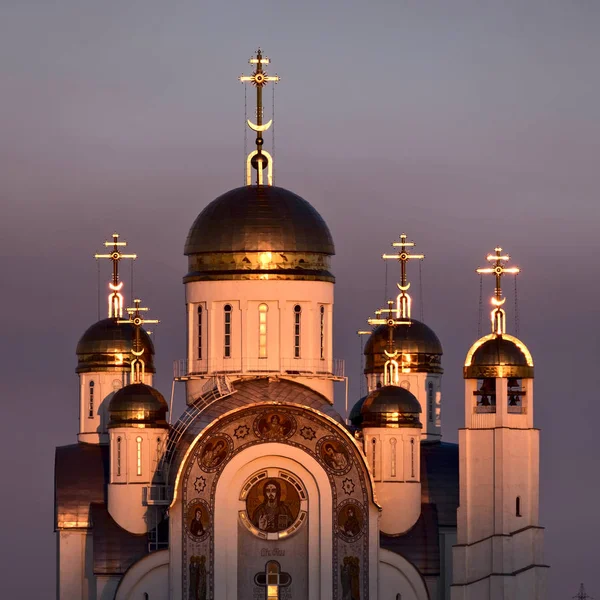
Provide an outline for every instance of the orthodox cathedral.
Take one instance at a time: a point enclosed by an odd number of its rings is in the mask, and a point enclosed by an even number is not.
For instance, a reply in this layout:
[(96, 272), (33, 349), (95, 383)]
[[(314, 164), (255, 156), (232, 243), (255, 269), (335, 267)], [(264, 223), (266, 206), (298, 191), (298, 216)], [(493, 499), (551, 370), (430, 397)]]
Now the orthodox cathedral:
[(490, 265), (477, 271), (495, 276), (491, 331), (465, 352), (464, 422), (457, 445), (442, 441), (442, 344), (428, 325), (412, 318), (407, 265), (422, 258), (403, 234), (383, 258), (400, 263), (399, 295), (373, 314), (364, 351), (367, 395), (354, 405), (346, 420), (334, 408), (333, 382), (345, 381), (344, 364), (333, 357), (334, 276), (330, 265), (335, 246), (326, 223), (308, 202), (291, 191), (273, 185), (273, 158), (264, 147), (263, 135), (273, 121), (263, 122), (263, 87), (278, 80), (264, 71), (270, 61), (259, 52), (250, 60), (252, 74), (240, 79), (255, 86), (257, 102), (256, 121), (247, 124), (256, 134), (256, 148), (247, 155), (246, 185), (226, 192), (205, 207), (190, 228), (184, 247), (188, 267), (184, 278), (187, 314), (187, 359), (175, 363), (173, 381), (185, 384), (187, 407), (179, 419), (172, 418), (173, 389), (168, 403), (154, 386), (154, 345), (145, 328), (152, 321), (139, 300), (125, 310), (119, 264), (130, 257), (117, 233), (98, 257), (112, 260), (107, 317), (88, 327), (76, 346), (80, 417), (77, 443), (55, 449), (55, 527), (57, 542), (57, 599), (68, 600), (543, 600), (546, 569), (543, 559), (543, 529), (539, 524), (539, 431), (533, 423), (533, 358), (524, 343), (506, 332), (502, 276), (517, 272), (499, 247), (487, 257)]

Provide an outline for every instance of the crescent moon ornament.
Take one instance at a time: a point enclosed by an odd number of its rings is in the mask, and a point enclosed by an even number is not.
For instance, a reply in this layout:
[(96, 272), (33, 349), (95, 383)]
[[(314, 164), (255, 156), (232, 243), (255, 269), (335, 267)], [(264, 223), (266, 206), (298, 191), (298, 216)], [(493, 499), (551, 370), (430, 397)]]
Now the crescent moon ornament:
[(257, 125), (253, 123), (249, 120), (246, 121), (248, 125), (253, 131), (260, 132), (266, 131), (270, 127), (272, 123), (272, 118), (269, 122), (263, 125)]
[(491, 301), (492, 304), (498, 307), (502, 306), (505, 303), (506, 299), (507, 298), (502, 298), (501, 300), (495, 299), (497, 298), (492, 298)]
[(134, 356), (139, 357), (144, 353), (144, 349), (138, 352), (132, 349), (131, 352)]
[(404, 286), (399, 283), (396, 284), (399, 290), (402, 291), (407, 291), (410, 287), (410, 282)]

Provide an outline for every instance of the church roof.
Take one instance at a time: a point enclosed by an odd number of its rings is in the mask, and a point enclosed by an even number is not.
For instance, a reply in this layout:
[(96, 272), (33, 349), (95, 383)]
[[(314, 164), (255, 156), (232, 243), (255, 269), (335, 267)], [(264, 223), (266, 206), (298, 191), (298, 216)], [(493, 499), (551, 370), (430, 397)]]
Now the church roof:
[[(135, 326), (128, 322), (118, 323), (117, 319), (111, 318), (106, 318), (95, 323), (88, 328), (78, 342), (76, 352), (78, 359), (77, 373), (97, 371), (115, 370), (129, 371), (135, 337)], [(140, 327), (140, 344), (144, 352), (145, 370), (154, 373), (155, 369), (153, 360), (155, 352), (153, 343), (146, 331)]]
[(91, 503), (91, 509), (93, 548), (93, 570), (95, 575), (123, 575), (130, 566), (148, 554), (148, 534), (133, 534), (120, 527), (113, 519), (104, 503)]
[(109, 449), (107, 445), (79, 443), (56, 448), (55, 459), (55, 529), (72, 528), (90, 528), (90, 503), (106, 501), (106, 485), (108, 481), (109, 465)]
[[(315, 409), (343, 425), (344, 420), (324, 396), (304, 385), (291, 380), (262, 377), (254, 379), (241, 380), (234, 383), (235, 392), (214, 402), (196, 416), (187, 427), (176, 447), (175, 452), (170, 461), (169, 476), (170, 484), (174, 484), (175, 477), (188, 449), (199, 433), (216, 419), (232, 410), (263, 402), (286, 402)], [(176, 434), (179, 423), (173, 427), (172, 435)], [(185, 412), (180, 421), (186, 418)]]
[(137, 427), (169, 428), (165, 417), (168, 410), (168, 405), (163, 396), (154, 388), (142, 383), (133, 383), (118, 390), (111, 399), (109, 406), (109, 419), (108, 428), (127, 427)]
[(224, 252), (311, 252), (333, 255), (335, 251), (331, 234), (325, 222), (316, 210), (305, 200), (296, 194), (282, 187), (250, 185), (230, 190), (213, 201), (199, 214), (189, 232), (185, 245), (184, 254)]
[(382, 548), (401, 555), (414, 565), (422, 576), (438, 576), (440, 571), (439, 521), (436, 506), (431, 504), (422, 504), (420, 517), (412, 528), (404, 534), (397, 536), (388, 535), (380, 532), (380, 544)]

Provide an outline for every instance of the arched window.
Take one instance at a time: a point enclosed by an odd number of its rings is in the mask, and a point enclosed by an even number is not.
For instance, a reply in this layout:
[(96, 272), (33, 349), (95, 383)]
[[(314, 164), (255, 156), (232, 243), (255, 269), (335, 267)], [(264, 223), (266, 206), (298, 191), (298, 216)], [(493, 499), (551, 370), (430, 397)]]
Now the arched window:
[(94, 381), (90, 381), (89, 384), (88, 407), (88, 418), (93, 418), (94, 416), (94, 389), (95, 385)]
[(294, 308), (294, 358), (300, 358), (301, 354), (301, 312), (302, 310), (300, 305), (295, 305)]
[(202, 338), (203, 316), (203, 310), (202, 306), (198, 306), (197, 311), (197, 356), (198, 360), (202, 360)]
[(160, 437), (156, 437), (156, 474), (159, 478), (160, 477), (162, 476), (161, 453), (161, 441), (162, 441)]
[(148, 593), (144, 593), (144, 600), (149, 600), (149, 595)]
[(259, 312), (259, 349), (258, 347), (259, 354), (259, 358), (267, 358), (267, 318), (268, 306), (265, 304), (260, 304), (258, 308)]
[(517, 517), (521, 517), (522, 516), (521, 511), (521, 501), (520, 496), (517, 496), (516, 499), (516, 515)]
[(325, 358), (325, 307), (321, 304), (320, 311), (320, 358), (323, 359)]
[(232, 315), (232, 306), (227, 303), (224, 307), (224, 358), (231, 358), (231, 337)]
[(427, 392), (428, 414), (428, 421), (433, 423), (434, 403), (433, 401), (434, 397), (434, 384), (430, 381), (428, 384)]
[(137, 476), (142, 476), (142, 437), (138, 436), (136, 439), (136, 456), (137, 472)]
[(121, 437), (117, 437), (116, 444), (116, 473), (119, 478), (121, 475), (122, 453), (122, 439)]
[(375, 438), (372, 438), (371, 442), (372, 444), (372, 460), (371, 464), (372, 474), (375, 479), (376, 475), (376, 446), (377, 442)]

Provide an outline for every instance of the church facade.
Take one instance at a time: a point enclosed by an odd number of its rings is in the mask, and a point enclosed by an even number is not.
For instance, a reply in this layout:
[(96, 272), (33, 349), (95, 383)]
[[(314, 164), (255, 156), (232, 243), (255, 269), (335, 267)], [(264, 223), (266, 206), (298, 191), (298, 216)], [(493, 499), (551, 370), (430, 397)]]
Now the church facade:
[(513, 272), (499, 247), (481, 272), (496, 276), (491, 333), (475, 343), (465, 358), (465, 422), (458, 445), (442, 442), (442, 345), (432, 329), (412, 317), (407, 265), (418, 256), (404, 234), (385, 258), (400, 263), (399, 295), (374, 314), (365, 348), (366, 393), (344, 419), (334, 408), (334, 383), (345, 381), (344, 364), (333, 355), (334, 277), (330, 269), (335, 246), (326, 223), (308, 202), (291, 191), (273, 185), (273, 158), (264, 148), (263, 134), (272, 122), (263, 122), (262, 89), (278, 79), (264, 72), (269, 60), (257, 51), (248, 80), (257, 91), (257, 119), (247, 123), (256, 134), (256, 148), (247, 157), (247, 185), (224, 193), (203, 209), (191, 227), (184, 248), (189, 263), (184, 279), (187, 314), (187, 359), (175, 362), (174, 382), (185, 384), (187, 409), (173, 424), (165, 397), (153, 387), (154, 346), (144, 327), (153, 322), (139, 302), (125, 311), (119, 271), (125, 244), (115, 233), (101, 257), (113, 261), (113, 278), (109, 284), (108, 317), (90, 326), (77, 345), (80, 420), (77, 443), (55, 450), (55, 526), (57, 541), (57, 598), (96, 600), (483, 600), (544, 599), (543, 529), (539, 525), (539, 432), (533, 425), (533, 358), (522, 341), (506, 333), (501, 276)]

